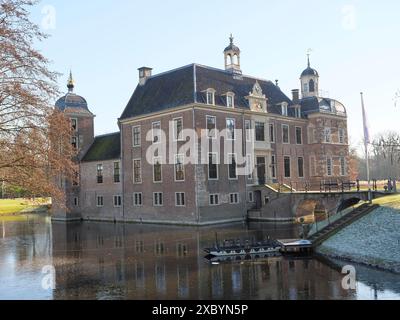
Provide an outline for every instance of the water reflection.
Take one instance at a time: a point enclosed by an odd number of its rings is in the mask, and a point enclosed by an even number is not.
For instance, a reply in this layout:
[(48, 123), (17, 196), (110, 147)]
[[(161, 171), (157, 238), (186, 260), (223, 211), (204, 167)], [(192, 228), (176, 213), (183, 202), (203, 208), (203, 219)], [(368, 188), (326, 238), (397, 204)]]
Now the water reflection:
[[(292, 238), (298, 232), (294, 227), (263, 224), (223, 226), (211, 228), (180, 228), (164, 226), (152, 226), (112, 224), (91, 222), (67, 224), (51, 222), (48, 217), (27, 216), (13, 221), (2, 221), (2, 238), (0, 242), (0, 299), (342, 299), (371, 298), (368, 290), (378, 292), (377, 296), (399, 298), (400, 286), (397, 276), (379, 271), (379, 278), (374, 270), (363, 267), (357, 268), (359, 278), (358, 291), (344, 291), (341, 287), (342, 276), (337, 262), (333, 263), (316, 259), (292, 259), (275, 257), (265, 260), (213, 264), (204, 259), (203, 248), (214, 244), (216, 232), (219, 239), (248, 239), (261, 240), (268, 236), (275, 238)], [(42, 268), (47, 265), (54, 265), (56, 270), (56, 290), (50, 291), (41, 289)]]

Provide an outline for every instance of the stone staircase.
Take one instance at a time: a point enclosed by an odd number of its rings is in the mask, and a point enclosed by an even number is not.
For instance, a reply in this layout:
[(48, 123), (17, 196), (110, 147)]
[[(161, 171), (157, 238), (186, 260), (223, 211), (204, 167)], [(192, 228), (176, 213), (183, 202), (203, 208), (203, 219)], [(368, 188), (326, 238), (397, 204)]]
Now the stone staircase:
[(364, 204), (344, 216), (338, 220), (332, 223), (308, 238), (313, 244), (314, 248), (318, 246), (323, 242), (344, 228), (352, 223), (368, 214), (379, 207), (378, 205)]

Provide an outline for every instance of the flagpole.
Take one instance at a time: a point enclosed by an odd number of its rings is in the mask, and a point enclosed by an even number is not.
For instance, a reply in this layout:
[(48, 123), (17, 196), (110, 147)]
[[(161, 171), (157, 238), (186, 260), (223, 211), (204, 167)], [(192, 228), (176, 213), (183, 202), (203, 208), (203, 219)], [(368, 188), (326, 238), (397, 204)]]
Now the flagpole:
[(365, 156), (366, 158), (367, 175), (368, 185), (368, 198), (370, 202), (372, 201), (371, 188), (370, 170), (369, 157), (369, 153), (368, 146), (370, 142), (369, 129), (368, 124), (365, 107), (364, 101), (363, 92), (361, 92), (362, 113), (363, 115), (364, 135)]

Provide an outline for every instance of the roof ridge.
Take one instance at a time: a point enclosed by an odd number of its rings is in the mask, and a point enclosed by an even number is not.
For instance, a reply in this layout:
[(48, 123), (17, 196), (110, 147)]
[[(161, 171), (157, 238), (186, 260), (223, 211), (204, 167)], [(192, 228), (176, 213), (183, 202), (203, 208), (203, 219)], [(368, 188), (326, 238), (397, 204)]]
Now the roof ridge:
[(162, 76), (166, 75), (167, 74), (171, 73), (188, 68), (188, 67), (192, 67), (196, 64), (194, 63), (193, 63), (180, 67), (166, 71), (163, 72), (158, 74), (155, 74), (148, 78), (148, 80)]
[(99, 138), (110, 136), (120, 134), (121, 132), (119, 131), (117, 132), (111, 133), (100, 135), (95, 136), (94, 139)]

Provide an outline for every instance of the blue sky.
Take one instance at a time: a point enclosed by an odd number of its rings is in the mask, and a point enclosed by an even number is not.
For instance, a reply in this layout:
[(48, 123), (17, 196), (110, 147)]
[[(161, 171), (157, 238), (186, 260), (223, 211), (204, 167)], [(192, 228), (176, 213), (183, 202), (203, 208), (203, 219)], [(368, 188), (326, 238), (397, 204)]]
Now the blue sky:
[(306, 51), (312, 49), (312, 66), (320, 72), (320, 89), (329, 92), (329, 97), (337, 99), (346, 105), (349, 116), (349, 131), (353, 144), (358, 144), (363, 135), (360, 99), (360, 91), (364, 92), (367, 111), (372, 133), (398, 128), (400, 102), (396, 109), (393, 99), (400, 86), (400, 44), (398, 38), (400, 27), (398, 20), (400, 1), (367, 1), (289, 0), (239, 1), (235, 0), (157, 1), (90, 0), (86, 1), (49, 0), (41, 3), (32, 10), (33, 18), (51, 37), (40, 45), (41, 50), (53, 62), (51, 68), (64, 74), (59, 80), (62, 91), (66, 91), (68, 72), (71, 67), (76, 83), (76, 92), (88, 100), (90, 109), (96, 114), (95, 127), (96, 134), (102, 134), (118, 130), (117, 119), (124, 109), (138, 82), (137, 67), (146, 66), (154, 68), (154, 73), (159, 73), (194, 62), (223, 69), (223, 49), (228, 45), (230, 32), (234, 34), (235, 42), (242, 50), (241, 60), (243, 73), (271, 80), (279, 79), (281, 89), (290, 96), (291, 89), (299, 88), (299, 75), (306, 66)]

